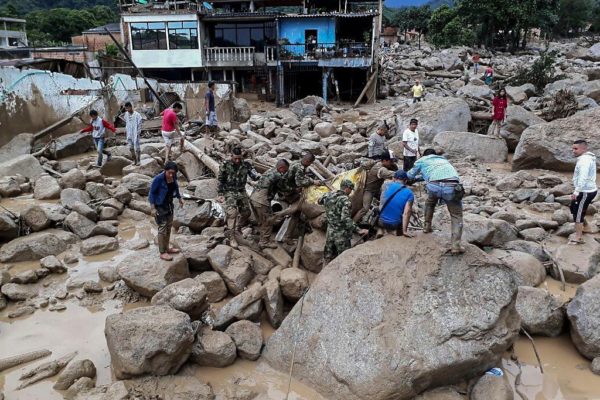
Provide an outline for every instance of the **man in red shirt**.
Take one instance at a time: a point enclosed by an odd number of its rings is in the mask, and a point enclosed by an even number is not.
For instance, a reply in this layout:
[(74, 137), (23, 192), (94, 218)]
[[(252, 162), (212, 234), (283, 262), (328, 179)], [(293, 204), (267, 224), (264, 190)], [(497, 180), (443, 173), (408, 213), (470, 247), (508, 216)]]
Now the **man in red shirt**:
[(92, 133), (93, 140), (98, 153), (97, 162), (96, 167), (102, 167), (103, 154), (107, 154), (107, 163), (111, 158), (111, 153), (105, 149), (106, 135), (106, 128), (114, 133), (116, 130), (112, 124), (100, 117), (96, 110), (92, 110), (89, 112), (90, 120), (90, 124), (85, 128), (79, 131), (82, 133), (87, 131)]
[(181, 131), (179, 127), (179, 121), (176, 113), (182, 112), (182, 105), (176, 101), (171, 107), (164, 110), (162, 114), (163, 116), (161, 132), (166, 146), (166, 151), (165, 162), (169, 161), (171, 149), (173, 142), (179, 139), (180, 149), (182, 152), (184, 148), (185, 136)]
[(474, 74), (477, 74), (478, 72), (480, 60), (480, 56), (478, 52), (475, 52), (472, 57), (472, 60), (474, 68)]

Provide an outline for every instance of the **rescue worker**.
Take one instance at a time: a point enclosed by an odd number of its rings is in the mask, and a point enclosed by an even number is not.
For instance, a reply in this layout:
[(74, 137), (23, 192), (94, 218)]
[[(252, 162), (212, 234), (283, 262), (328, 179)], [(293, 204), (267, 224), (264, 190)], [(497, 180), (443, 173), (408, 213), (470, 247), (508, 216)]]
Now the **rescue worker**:
[(384, 123), (378, 127), (377, 131), (370, 136), (368, 143), (368, 158), (375, 159), (379, 159), (382, 154), (388, 151), (386, 144), (386, 139), (388, 132), (388, 127), (384, 120)]
[(391, 179), (394, 177), (394, 173), (398, 168), (395, 163), (395, 159), (393, 159), (388, 150), (380, 156), (380, 161), (367, 165), (367, 176), (363, 193), (362, 208), (357, 212), (353, 218), (354, 222), (359, 223), (368, 212), (374, 198), (379, 198), (381, 191), (381, 187), (386, 179)]
[(426, 149), (423, 155), (407, 173), (408, 178), (412, 180), (419, 177), (426, 182), (426, 188), (428, 196), (425, 204), (424, 217), (424, 226), (423, 233), (432, 233), (432, 221), (436, 203), (441, 202), (445, 203), (450, 214), (451, 220), (451, 239), (452, 243), (451, 254), (459, 254), (464, 253), (464, 249), (461, 245), (461, 241), (463, 226), (463, 218), (462, 199), (464, 195), (464, 188), (460, 183), (460, 179), (456, 170), (447, 159), (442, 156), (436, 154), (435, 149)]
[[(321, 182), (306, 176), (306, 170), (315, 161), (315, 157), (311, 152), (306, 152), (300, 161), (296, 161), (291, 163), (287, 172), (284, 177), (280, 182), (279, 189), (282, 194), (283, 199), (292, 207), (296, 207), (301, 199), (302, 190), (307, 187), (314, 185), (320, 185)], [(295, 231), (300, 219), (300, 211), (292, 213), (288, 226), (286, 235), (286, 239), (291, 239), (291, 236)]]
[(364, 236), (369, 231), (365, 229), (359, 229), (351, 217), (351, 202), (349, 198), (350, 193), (354, 190), (354, 185), (352, 181), (345, 179), (340, 183), (340, 190), (327, 193), (319, 199), (319, 203), (325, 207), (327, 223), (326, 240), (324, 251), (324, 265), (332, 260), (344, 251), (351, 247), (351, 240), (353, 232)]
[(231, 159), (224, 161), (219, 170), (218, 182), (218, 196), (217, 200), (225, 205), (227, 235), (233, 248), (238, 246), (235, 238), (235, 231), (240, 229), (247, 224), (249, 218), (251, 213), (249, 199), (245, 188), (248, 176), (255, 181), (259, 179), (259, 175), (248, 161), (244, 161), (241, 148), (237, 147), (232, 149)]
[(288, 160), (280, 159), (277, 163), (275, 168), (270, 169), (260, 177), (250, 198), (251, 204), (257, 218), (259, 226), (259, 246), (262, 248), (276, 248), (277, 246), (269, 243), (272, 231), (272, 214), (271, 203), (277, 192), (280, 183), (289, 168)]

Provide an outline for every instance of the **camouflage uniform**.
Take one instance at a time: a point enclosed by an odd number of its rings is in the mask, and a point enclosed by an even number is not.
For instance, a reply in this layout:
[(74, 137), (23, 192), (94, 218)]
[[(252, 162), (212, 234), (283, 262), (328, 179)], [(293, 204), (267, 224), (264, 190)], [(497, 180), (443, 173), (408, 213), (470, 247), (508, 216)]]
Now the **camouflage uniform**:
[(327, 223), (326, 242), (324, 252), (324, 258), (327, 263), (343, 252), (351, 247), (352, 232), (359, 232), (358, 226), (353, 221), (351, 217), (351, 203), (348, 195), (342, 190), (325, 194), (318, 202), (325, 207)]
[(220, 167), (218, 179), (219, 183), (218, 188), (218, 195), (225, 197), (226, 224), (228, 229), (232, 230), (236, 228), (236, 220), (239, 213), (240, 218), (238, 228), (245, 226), (251, 213), (248, 197), (245, 188), (248, 175), (252, 180), (256, 180), (260, 177), (248, 161), (244, 161), (238, 165), (227, 159)]
[(262, 175), (257, 184), (250, 198), (254, 210), (259, 224), (260, 239), (259, 244), (267, 244), (270, 238), (272, 230), (272, 223), (271, 219), (272, 213), (271, 206), (271, 202), (278, 190), (278, 186), (283, 178), (285, 176), (275, 169), (277, 168), (272, 168)]
[[(288, 170), (280, 182), (279, 186), (279, 190), (286, 202), (290, 204), (290, 207), (294, 206), (298, 201), (301, 201), (300, 197), (302, 189), (310, 186), (314, 184), (314, 180), (305, 175), (306, 168), (302, 165), (301, 161), (296, 161), (291, 163)], [(285, 237), (289, 240), (297, 229), (300, 221), (300, 212), (297, 212), (292, 214), (288, 225), (288, 229)]]

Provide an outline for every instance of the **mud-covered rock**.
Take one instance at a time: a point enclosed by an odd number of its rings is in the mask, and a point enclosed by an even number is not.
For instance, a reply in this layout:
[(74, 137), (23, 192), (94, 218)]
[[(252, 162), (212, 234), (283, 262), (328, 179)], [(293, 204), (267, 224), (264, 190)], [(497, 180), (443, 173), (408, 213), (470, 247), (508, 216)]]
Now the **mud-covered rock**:
[(207, 291), (207, 301), (210, 303), (214, 303), (218, 302), (222, 300), (227, 296), (228, 292), (227, 288), (223, 280), (220, 275), (216, 272), (212, 271), (207, 271), (202, 273), (194, 278), (196, 280), (204, 285)]
[(485, 374), (476, 382), (472, 389), (470, 397), (471, 400), (513, 400), (514, 398), (512, 387), (508, 381), (506, 375), (498, 376), (491, 374)]
[(494, 249), (490, 254), (504, 262), (506, 266), (514, 270), (517, 274), (517, 284), (520, 286), (530, 286), (535, 287), (542, 283), (546, 277), (546, 271), (544, 266), (541, 261), (536, 258), (532, 255), (524, 252), (507, 250)]
[(65, 173), (60, 179), (60, 183), (63, 188), (68, 188), (83, 189), (85, 188), (86, 180), (85, 175), (77, 168), (73, 168)]
[(191, 353), (194, 340), (194, 332), (189, 315), (166, 306), (147, 306), (108, 316), (105, 325), (105, 335), (111, 358), (112, 369), (118, 379), (122, 379), (149, 374), (154, 375), (164, 375), (175, 374), (187, 359)]
[(578, 288), (575, 296), (567, 307), (567, 315), (569, 319), (571, 327), (571, 338), (580, 353), (591, 360), (600, 356), (600, 313), (598, 313), (598, 306), (600, 303), (600, 276), (597, 276), (592, 279), (584, 283)]
[(93, 362), (87, 358), (83, 360), (75, 360), (70, 362), (58, 376), (56, 382), (53, 386), (53, 389), (58, 390), (66, 390), (79, 379), (83, 377), (95, 378), (96, 374), (96, 368)]
[(31, 154), (27, 154), (12, 158), (1, 163), (0, 164), (0, 177), (11, 176), (17, 173), (22, 176), (31, 180), (33, 180), (45, 173), (40, 164), (39, 160)]
[(274, 366), (282, 370), (289, 368), (294, 341), (296, 345), (294, 375), (318, 389), (325, 396), (332, 399), (409, 399), (432, 386), (451, 384), (480, 374), (499, 363), (503, 353), (516, 339), (521, 324), (514, 305), (517, 289), (513, 272), (475, 247), (467, 245), (465, 254), (458, 257), (446, 256), (446, 250), (433, 235), (423, 235), (414, 240), (395, 237), (387, 237), (361, 245), (343, 253), (317, 276), (304, 300), (302, 318), (299, 323), (300, 303), (296, 305), (267, 344), (265, 358)]
[(186, 259), (180, 254), (175, 254), (172, 261), (165, 261), (159, 258), (159, 254), (156, 250), (148, 249), (149, 250), (139, 251), (127, 256), (118, 264), (117, 269), (119, 275), (129, 287), (143, 296), (150, 298), (168, 285), (179, 281), (188, 278), (190, 275)]
[(60, 196), (61, 188), (57, 180), (53, 177), (49, 175), (42, 175), (36, 179), (34, 185), (34, 198), (40, 200), (47, 200), (58, 199)]
[(244, 291), (227, 302), (216, 314), (213, 325), (218, 329), (224, 329), (234, 321), (245, 319), (247, 307), (248, 308), (252, 306), (263, 297), (265, 290), (259, 282), (255, 282)]
[(498, 163), (506, 161), (508, 153), (508, 149), (506, 143), (503, 139), (499, 139), (488, 136), (475, 133), (465, 132), (453, 132), (448, 131), (438, 133), (433, 140), (433, 144), (441, 147), (447, 155), (462, 158), (469, 156), (474, 157), (479, 161), (491, 163)]
[(228, 334), (220, 331), (214, 331), (207, 327), (203, 327), (197, 334), (190, 358), (191, 361), (202, 366), (215, 367), (221, 368), (232, 364), (235, 360), (237, 356), (236, 345)]
[(188, 278), (168, 285), (153, 296), (150, 302), (154, 305), (163, 305), (168, 306), (176, 310), (184, 312), (193, 317), (198, 317), (208, 308), (207, 295), (207, 291), (203, 284), (194, 279)]
[(77, 238), (74, 234), (60, 230), (52, 229), (34, 233), (30, 235), (17, 238), (3, 245), (0, 249), (0, 262), (12, 262), (36, 260), (51, 255), (59, 254), (64, 251), (72, 244), (76, 242)]
[(524, 329), (529, 333), (533, 335), (540, 335), (553, 337), (561, 334), (563, 330), (565, 317), (564, 312), (562, 308), (563, 304), (560, 299), (554, 296), (544, 289), (523, 286), (519, 286), (516, 304), (516, 308), (521, 318), (521, 322)]
[(229, 326), (225, 332), (232, 338), (236, 346), (239, 357), (245, 359), (253, 361), (259, 359), (263, 343), (262, 331), (258, 325), (245, 319), (244, 321), (239, 321)]
[(309, 285), (307, 272), (296, 268), (286, 268), (281, 272), (279, 280), (282, 294), (287, 299), (294, 302), (300, 299)]
[(81, 246), (81, 253), (85, 256), (89, 256), (96, 255), (116, 250), (120, 247), (117, 238), (101, 235), (98, 236), (95, 236), (82, 241)]
[[(19, 235), (19, 227), (13, 216), (5, 212), (0, 212), (0, 242), (4, 242), (9, 241), (18, 237)], [(45, 227), (49, 226), (49, 221), (47, 218), (44, 220), (40, 218), (41, 225), (34, 224), (35, 228), (38, 230), (44, 229)], [(45, 213), (42, 212), (41, 215), (45, 216)], [(29, 215), (31, 218), (31, 213)], [(40, 225), (42, 226), (40, 229)]]
[(62, 135), (55, 140), (55, 151), (54, 153), (57, 159), (64, 158), (84, 153), (94, 147), (92, 135), (88, 133), (71, 133), (73, 134)]

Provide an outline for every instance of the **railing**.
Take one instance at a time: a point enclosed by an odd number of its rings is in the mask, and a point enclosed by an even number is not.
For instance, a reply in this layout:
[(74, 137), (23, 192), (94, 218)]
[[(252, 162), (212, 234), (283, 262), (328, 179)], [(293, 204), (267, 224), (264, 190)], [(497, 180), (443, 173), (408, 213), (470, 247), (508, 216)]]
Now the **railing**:
[(264, 50), (265, 54), (265, 59), (267, 63), (277, 61), (277, 50), (276, 46), (265, 46)]
[(208, 63), (229, 63), (252, 64), (254, 60), (255, 51), (254, 47), (209, 47), (205, 49), (205, 58)]
[(200, 7), (199, 6), (198, 0), (155, 0), (151, 1), (129, 0), (119, 0), (119, 5), (122, 11), (127, 11), (131, 8), (135, 6), (139, 6), (144, 9), (154, 9), (161, 10), (159, 9), (170, 10), (185, 10), (198, 11)]
[(285, 61), (308, 61), (324, 59), (343, 58), (362, 58), (371, 56), (371, 47), (369, 43), (355, 42), (348, 42), (346, 43), (330, 43), (308, 44), (288, 44), (280, 45), (280, 60)]

